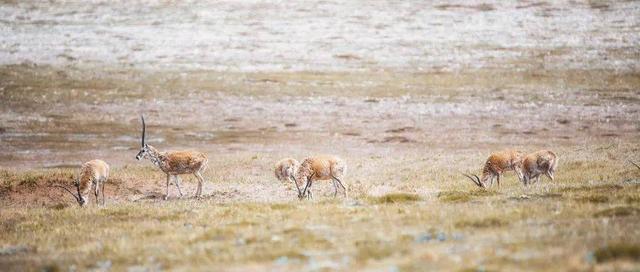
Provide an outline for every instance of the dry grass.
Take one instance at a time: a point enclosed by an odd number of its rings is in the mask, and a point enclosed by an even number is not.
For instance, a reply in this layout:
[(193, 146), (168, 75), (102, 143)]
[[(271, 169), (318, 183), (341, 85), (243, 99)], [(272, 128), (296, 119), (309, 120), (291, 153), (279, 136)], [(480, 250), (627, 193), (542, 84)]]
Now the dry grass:
[(605, 209), (594, 213), (595, 218), (596, 217), (617, 217), (636, 216), (640, 213), (640, 209), (639, 209), (635, 207), (624, 206), (620, 206), (622, 207), (617, 207)]
[(480, 220), (470, 220), (472, 221), (466, 220), (460, 221), (455, 224), (456, 227), (461, 228), (469, 227), (478, 228), (495, 228), (508, 225), (508, 224), (509, 223), (502, 219), (498, 218), (492, 218), (484, 218)]
[(390, 193), (392, 194), (387, 194), (383, 196), (377, 197), (372, 197), (370, 198), (370, 202), (374, 204), (380, 204), (401, 203), (418, 201), (421, 199), (419, 195), (414, 194), (400, 193)]
[[(473, 260), (489, 271), (525, 267), (537, 269), (586, 269), (590, 267), (611, 265), (613, 259), (638, 260), (633, 247), (601, 248), (603, 241), (622, 238), (632, 244), (640, 241), (636, 225), (640, 223), (638, 202), (634, 200), (640, 192), (640, 185), (624, 182), (635, 174), (612, 164), (606, 166), (612, 174), (605, 180), (595, 180), (600, 175), (597, 162), (585, 161), (581, 155), (565, 156), (555, 183), (546, 181), (524, 188), (509, 175), (500, 188), (479, 191), (470, 184), (417, 180), (411, 181), (412, 186), (435, 189), (434, 193), (389, 193), (376, 197), (365, 194), (387, 179), (368, 179), (367, 185), (357, 181), (370, 176), (366, 172), (354, 171), (348, 178), (353, 191), (362, 192), (351, 199), (331, 198), (332, 187), (318, 184), (319, 193), (314, 201), (298, 201), (292, 193), (275, 203), (249, 201), (256, 196), (242, 193), (246, 186), (284, 190), (281, 184), (272, 180), (270, 171), (258, 176), (259, 181), (237, 181), (219, 178), (212, 172), (207, 173), (217, 183), (212, 196), (200, 201), (192, 198), (163, 201), (156, 198), (144, 198), (131, 203), (126, 196), (146, 195), (131, 187), (145, 182), (155, 184), (140, 190), (163, 192), (162, 176), (154, 168), (129, 166), (113, 170), (113, 182), (108, 185), (108, 206), (80, 208), (68, 201), (52, 201), (43, 206), (25, 204), (0, 210), (2, 219), (0, 243), (7, 253), (0, 256), (0, 263), (8, 270), (57, 268), (64, 271), (71, 265), (85, 269), (94, 269), (106, 265), (115, 271), (136, 267), (171, 269), (227, 268), (268, 270), (277, 269), (357, 269), (392, 266), (410, 270), (425, 266), (434, 268), (467, 269), (471, 263), (456, 262), (457, 258)], [(51, 170), (20, 172), (5, 170), (2, 174), (14, 194), (28, 184), (35, 187), (71, 175), (74, 170)], [(406, 172), (408, 176), (448, 176), (444, 170), (430, 170), (417, 166)], [(372, 163), (377, 159), (346, 158), (355, 165)], [(240, 157), (227, 167), (241, 166), (253, 160)], [(599, 263), (590, 263), (587, 258), (593, 251)], [(551, 248), (560, 248), (550, 260), (547, 251)], [(239, 196), (223, 194), (219, 191), (240, 191)], [(257, 159), (267, 166), (271, 157)], [(569, 262), (553, 262), (557, 259), (577, 260)], [(212, 166), (219, 167), (223, 162), (212, 161)]]
[(640, 261), (640, 246), (636, 244), (627, 244), (621, 243), (619, 244), (614, 244), (599, 248), (594, 252), (595, 257), (598, 262), (605, 262), (614, 260), (619, 259), (629, 259), (633, 261)]
[[(145, 16), (123, 11), (120, 6), (102, 2), (68, 13), (69, 5), (0, 0), (0, 4), (12, 17), (3, 21), (15, 35), (8, 35), (4, 63), (16, 63), (33, 58), (61, 66), (26, 62), (0, 67), (0, 199), (0, 271), (201, 271), (325, 271), (329, 270), (406, 271), (591, 271), (640, 270), (640, 172), (626, 161), (639, 161), (640, 75), (636, 50), (632, 3), (607, 1), (561, 4), (550, 2), (510, 3), (405, 3), (386, 13), (387, 4), (377, 3), (362, 11), (383, 10), (386, 16), (337, 11), (344, 3), (297, 4), (285, 1), (280, 5), (232, 1), (214, 12), (193, 12), (201, 4), (180, 8), (171, 2), (145, 8)], [(543, 180), (526, 188), (507, 172), (501, 184), (481, 191), (458, 172), (478, 173), (488, 154), (504, 148), (551, 149), (561, 157), (555, 181)], [(133, 160), (139, 144), (139, 113), (148, 116), (148, 141), (160, 150), (195, 149), (210, 154), (203, 199), (194, 199), (195, 179), (183, 176), (184, 198), (178, 198), (171, 183), (169, 200), (163, 201), (166, 177), (150, 163)], [(273, 177), (273, 163), (284, 157), (302, 158), (323, 152), (343, 156), (349, 168), (345, 181), (350, 198), (332, 198), (331, 182), (314, 182), (314, 200), (299, 201), (293, 186), (285, 187)], [(68, 184), (77, 173), (73, 166), (98, 156), (114, 166), (106, 186), (107, 205), (81, 208), (64, 192), (47, 187), (52, 184)], [(222, 25), (226, 39), (199, 39), (179, 52), (160, 52), (178, 50), (139, 30), (175, 32), (187, 27), (183, 37)], [(69, 30), (47, 52), (40, 52), (43, 29)], [(320, 43), (306, 39), (304, 22), (318, 20)], [(571, 24), (557, 24), (587, 15), (591, 22), (578, 31), (561, 31)], [(481, 28), (485, 42), (465, 33), (476, 28), (449, 28), (451, 24)], [(593, 43), (566, 46), (564, 41), (593, 38)], [(503, 28), (526, 30), (515, 41)], [(406, 33), (423, 33), (426, 28), (435, 34), (415, 39)], [(292, 30), (286, 24), (291, 18), (304, 20)], [(242, 69), (249, 67), (280, 67), (248, 72)], [(247, 24), (246, 10), (259, 11)], [(433, 37), (441, 42), (427, 47)], [(281, 14), (296, 14), (283, 21)], [(47, 60), (51, 51), (58, 60)], [(357, 37), (357, 44), (343, 42)]]
[(479, 189), (475, 190), (466, 192), (460, 191), (445, 191), (438, 193), (438, 197), (441, 201), (448, 202), (467, 202), (472, 200), (477, 197), (481, 197), (492, 196), (499, 194), (495, 191), (491, 191)]

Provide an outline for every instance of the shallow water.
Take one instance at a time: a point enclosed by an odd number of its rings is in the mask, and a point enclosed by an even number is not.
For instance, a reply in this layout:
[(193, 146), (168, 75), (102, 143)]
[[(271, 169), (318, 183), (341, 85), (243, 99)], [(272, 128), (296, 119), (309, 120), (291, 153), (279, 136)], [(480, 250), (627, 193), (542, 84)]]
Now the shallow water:
[(604, 1), (600, 2), (546, 1), (519, 2), (511, 1), (379, 1), (371, 2), (347, 1), (289, 2), (239, 1), (188, 1), (151, 3), (147, 1), (98, 1), (86, 2), (4, 1), (0, 10), (0, 64), (33, 63), (66, 66), (172, 69), (201, 69), (225, 71), (273, 71), (294, 70), (330, 71), (388, 69), (418, 71), (450, 71), (485, 68), (532, 69), (613, 69), (621, 71), (637, 71), (639, 67), (640, 21), (640, 4), (636, 1)]

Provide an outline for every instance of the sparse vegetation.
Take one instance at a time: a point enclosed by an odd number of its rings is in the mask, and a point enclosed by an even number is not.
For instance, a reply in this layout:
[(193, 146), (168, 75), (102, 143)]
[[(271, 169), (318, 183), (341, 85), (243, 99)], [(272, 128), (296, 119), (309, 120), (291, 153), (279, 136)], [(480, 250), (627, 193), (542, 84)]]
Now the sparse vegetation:
[(466, 220), (460, 221), (455, 224), (456, 227), (461, 228), (469, 227), (478, 228), (482, 228), (499, 227), (509, 225), (507, 224), (509, 223), (502, 219), (498, 218), (492, 218), (485, 218), (477, 220)]
[(609, 202), (609, 197), (602, 195), (592, 195), (588, 196), (584, 196), (576, 198), (577, 201), (587, 202), (596, 203), (604, 203)]
[(370, 197), (370, 202), (374, 204), (390, 204), (401, 203), (412, 202), (421, 200), (421, 199), (418, 195), (414, 194), (402, 193), (390, 193), (392, 194), (387, 194), (382, 196), (376, 197)]
[(438, 193), (438, 197), (441, 201), (450, 202), (466, 202), (471, 200), (475, 197), (484, 197), (493, 196), (497, 194), (495, 191), (492, 191), (477, 189), (470, 191), (466, 192), (462, 191), (445, 191)]
[[(22, 171), (6, 170), (2, 172), (13, 188), (0, 201), (9, 208), (0, 210), (1, 244), (22, 245), (33, 249), (10, 256), (38, 271), (51, 263), (64, 270), (73, 264), (81, 268), (91, 268), (103, 260), (110, 260), (112, 269), (126, 269), (138, 264), (129, 257), (134, 253), (144, 260), (153, 257), (153, 262), (139, 264), (146, 267), (191, 268), (196, 262), (210, 267), (227, 266), (246, 268), (249, 264), (303, 268), (319, 259), (317, 251), (336, 266), (352, 268), (369, 267), (402, 259), (403, 267), (420, 267), (437, 256), (441, 262), (437, 267), (464, 268), (438, 247), (473, 245), (459, 254), (471, 259), (478, 249), (491, 261), (486, 270), (501, 270), (507, 260), (486, 249), (514, 250), (514, 245), (498, 238), (507, 237), (514, 243), (526, 245), (521, 251), (543, 255), (546, 247), (567, 248), (559, 254), (566, 257), (587, 255), (582, 246), (572, 244), (573, 238), (568, 238), (566, 224), (571, 224), (570, 232), (589, 232), (590, 236), (580, 241), (594, 248), (610, 239), (623, 237), (633, 244), (638, 238), (629, 235), (636, 227), (640, 213), (637, 198), (640, 187), (624, 181), (636, 174), (632, 171), (618, 171), (615, 164), (590, 163), (579, 157), (563, 156), (568, 165), (561, 165), (556, 182), (543, 181), (524, 188), (513, 175), (507, 175), (501, 185), (484, 190), (471, 188), (470, 184), (419, 180), (429, 175), (455, 180), (443, 167), (429, 168), (412, 158), (407, 158), (383, 168), (376, 166), (387, 161), (374, 156), (362, 159), (346, 157), (356, 170), (349, 173), (350, 189), (357, 193), (348, 199), (332, 198), (332, 186), (328, 183), (317, 183), (318, 193), (313, 201), (298, 201), (292, 188), (288, 191), (272, 177), (271, 166), (281, 155), (255, 157), (252, 153), (211, 161), (211, 166), (221, 172), (209, 172), (216, 186), (204, 200), (189, 198), (160, 201), (165, 184), (150, 182), (162, 179), (161, 173), (146, 165), (131, 165), (113, 168), (112, 183), (107, 182), (108, 206), (79, 209), (57, 191), (43, 191), (20, 185), (25, 180), (33, 180), (38, 185), (53, 182), (70, 182), (74, 171), (53, 169)], [(375, 198), (367, 194), (399, 172), (403, 172), (402, 185), (394, 185), (400, 193), (384, 193)], [(238, 170), (254, 164), (265, 165), (257, 180), (243, 180)], [(602, 168), (612, 169), (610, 180), (585, 182), (601, 175)], [(102, 230), (90, 237), (74, 238), (75, 234), (96, 228)], [(261, 191), (268, 191), (268, 200), (246, 201)], [(434, 189), (434, 192), (401, 193), (415, 188)], [(548, 268), (549, 263), (536, 258), (535, 268)], [(76, 256), (83, 261), (54, 258), (54, 256)], [(547, 239), (541, 240), (534, 235), (542, 228)], [(36, 253), (44, 262), (27, 261)], [(195, 180), (184, 180), (185, 186), (195, 187)], [(471, 163), (482, 160), (484, 156), (480, 154)], [(508, 259), (509, 264), (519, 266), (519, 262)], [(20, 199), (38, 199), (34, 204)], [(409, 166), (404, 160), (418, 164)], [(582, 160), (580, 164), (571, 164), (575, 160)], [(100, 245), (94, 244), (95, 239), (102, 241)]]
[[(640, 170), (627, 161), (639, 162), (640, 82), (636, 1), (489, 2), (459, 3), (421, 1), (379, 2), (363, 5), (357, 1), (202, 1), (194, 3), (129, 1), (125, 13), (119, 1), (72, 1), (0, 0), (3, 28), (0, 73), (0, 271), (328, 271), (523, 271), (593, 271), (640, 270), (638, 255), (640, 215)], [(197, 180), (192, 175), (181, 178), (186, 197), (171, 196), (163, 202), (166, 175), (151, 164), (134, 161), (140, 137), (139, 113), (149, 116), (149, 140), (164, 150), (194, 149), (209, 155), (202, 200), (193, 198)], [(488, 154), (509, 148), (530, 152), (549, 147), (560, 159), (554, 182), (545, 178), (525, 188), (512, 171), (505, 173), (499, 185), (479, 190), (458, 172), (479, 174)], [(273, 177), (273, 164), (282, 157), (303, 158), (322, 154), (338, 154), (349, 166), (344, 180), (349, 196), (334, 198), (331, 180), (313, 183), (314, 199), (299, 201), (293, 184), (287, 188)], [(82, 160), (101, 158), (114, 167), (105, 188), (107, 206), (79, 209), (64, 192), (46, 187), (52, 184), (70, 185)]]
[[(620, 190), (624, 188), (622, 185), (616, 184), (600, 184), (602, 185), (590, 186), (569, 187), (565, 187), (557, 189), (556, 191), (561, 193), (568, 192), (578, 193), (581, 192), (598, 192), (602, 193), (613, 192)], [(588, 166), (583, 166), (586, 167)]]
[(441, 192), (438, 194), (438, 198), (443, 201), (450, 202), (466, 202), (471, 200), (472, 199), (472, 195), (471, 194), (467, 192), (457, 191), (449, 191), (447, 192)]
[(622, 217), (640, 214), (640, 208), (625, 206), (621, 206), (623, 207), (617, 207), (606, 209), (599, 211), (594, 214), (595, 217)]
[(627, 259), (633, 261), (640, 261), (640, 245), (636, 244), (619, 243), (606, 246), (599, 248), (594, 252), (595, 259), (599, 262), (605, 262), (614, 260), (619, 259)]

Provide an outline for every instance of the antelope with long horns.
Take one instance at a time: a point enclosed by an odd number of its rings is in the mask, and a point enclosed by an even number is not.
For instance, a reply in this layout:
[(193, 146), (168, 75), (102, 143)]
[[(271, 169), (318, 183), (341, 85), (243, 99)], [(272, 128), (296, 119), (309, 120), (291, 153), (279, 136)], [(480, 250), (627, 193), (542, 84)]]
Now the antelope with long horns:
[(346, 198), (347, 196), (347, 190), (341, 180), (346, 173), (347, 167), (345, 162), (340, 158), (336, 156), (326, 155), (317, 156), (308, 158), (303, 161), (296, 172), (294, 180), (297, 186), (301, 185), (303, 182), (307, 182), (301, 193), (297, 196), (301, 199), (306, 196), (309, 198), (313, 197), (310, 189), (313, 182), (320, 180), (330, 180), (333, 182), (334, 190), (334, 198), (337, 194), (339, 185), (342, 189)]
[(108, 164), (101, 160), (96, 159), (87, 162), (82, 165), (79, 175), (74, 183), (77, 194), (73, 192), (68, 188), (60, 185), (52, 185), (55, 187), (62, 188), (71, 194), (77, 201), (80, 206), (84, 206), (88, 202), (89, 194), (90, 193), (92, 186), (97, 206), (99, 193), (102, 192), (102, 204), (105, 205), (104, 186), (108, 178), (110, 169)]
[(201, 173), (206, 170), (208, 163), (208, 158), (204, 153), (193, 151), (176, 151), (160, 152), (152, 146), (145, 143), (145, 135), (146, 127), (144, 117), (141, 115), (142, 123), (142, 129), (141, 148), (136, 157), (137, 161), (146, 158), (148, 159), (167, 175), (166, 182), (166, 192), (164, 199), (168, 199), (169, 193), (169, 185), (171, 177), (175, 177), (175, 184), (181, 198), (183, 194), (180, 187), (180, 179), (178, 175), (187, 174), (192, 174), (198, 179), (198, 187), (195, 195), (197, 198), (201, 197), (204, 180)]
[[(547, 150), (542, 150), (529, 154), (525, 156), (522, 162), (522, 166), (523, 174), (521, 179), (525, 186), (530, 183), (532, 184), (538, 182), (541, 174), (543, 174), (553, 181), (558, 162), (558, 157), (554, 152)], [(536, 181), (531, 182), (533, 179)]]
[(521, 165), (524, 154), (520, 151), (514, 150), (506, 150), (494, 153), (489, 156), (484, 165), (481, 178), (476, 175), (463, 174), (474, 182), (478, 187), (485, 188), (487, 187), (487, 183), (493, 184), (494, 177), (495, 179), (496, 177), (498, 186), (500, 185), (500, 178), (504, 172), (511, 171), (515, 171), (519, 179), (522, 180), (522, 174)]
[(288, 188), (290, 183), (294, 183), (297, 189), (298, 195), (299, 197), (302, 193), (300, 186), (295, 180), (294, 174), (296, 173), (300, 165), (300, 164), (297, 160), (290, 158), (286, 158), (279, 161), (275, 164), (275, 175), (278, 180), (286, 184)]

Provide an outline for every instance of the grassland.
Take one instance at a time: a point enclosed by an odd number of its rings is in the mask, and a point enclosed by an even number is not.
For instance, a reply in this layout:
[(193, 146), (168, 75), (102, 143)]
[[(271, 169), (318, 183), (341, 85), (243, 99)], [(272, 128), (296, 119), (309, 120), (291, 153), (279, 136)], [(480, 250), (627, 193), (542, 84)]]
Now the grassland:
[[(581, 153), (564, 152), (555, 183), (546, 180), (524, 189), (511, 174), (500, 188), (481, 190), (458, 174), (431, 166), (429, 161), (405, 158), (398, 161), (412, 166), (406, 168), (380, 167), (387, 162), (369, 158), (346, 157), (354, 166), (349, 177), (350, 199), (332, 198), (330, 184), (319, 185), (320, 192), (313, 201), (298, 201), (292, 188), (287, 189), (272, 178), (269, 169), (272, 158), (239, 158), (226, 164), (214, 164), (213, 169), (242, 167), (248, 162), (266, 170), (247, 180), (225, 179), (224, 174), (211, 169), (205, 174), (216, 185), (202, 201), (194, 198), (161, 200), (162, 176), (154, 168), (129, 166), (115, 169), (107, 189), (109, 197), (106, 207), (79, 208), (62, 192), (41, 189), (52, 183), (69, 184), (74, 169), (35, 170), (27, 172), (6, 170), (2, 172), (2, 230), (0, 262), (5, 269), (51, 270), (90, 269), (247, 270), (398, 269), (405, 271), (432, 269), (461, 270), (621, 270), (637, 268), (640, 234), (636, 226), (640, 223), (640, 173), (623, 160), (594, 160), (583, 155), (594, 153), (597, 149)], [(609, 150), (624, 157), (629, 146), (618, 146)], [(402, 171), (402, 177), (392, 181), (376, 178), (392, 175)], [(185, 184), (190, 195), (195, 187), (194, 182)], [(483, 157), (474, 157), (469, 161), (481, 161)], [(363, 171), (364, 165), (372, 165), (369, 171)]]
[[(613, 81), (583, 75), (583, 83), (566, 80), (524, 79), (508, 83), (491, 80), (497, 74), (479, 70), (467, 83), (464, 75), (360, 74), (220, 74), (216, 72), (187, 74), (184, 78), (220, 79), (200, 84), (198, 80), (164, 81), (162, 73), (149, 73), (136, 81), (129, 78), (137, 72), (101, 73), (99, 77), (80, 71), (70, 76), (50, 67), (11, 66), (3, 68), (2, 111), (3, 167), (0, 173), (0, 219), (0, 265), (7, 270), (111, 269), (116, 270), (381, 270), (632, 270), (638, 268), (640, 172), (627, 160), (637, 158), (637, 79), (612, 73)], [(150, 142), (160, 149), (195, 148), (210, 154), (203, 200), (176, 198), (173, 185), (170, 201), (162, 201), (165, 177), (148, 162), (134, 162), (139, 136), (138, 110), (147, 111)], [(561, 156), (557, 179), (525, 188), (510, 174), (500, 188), (480, 190), (458, 172), (477, 172), (490, 151), (510, 147), (530, 151), (549, 147)], [(272, 164), (286, 155), (298, 158), (319, 153), (339, 154), (348, 162), (349, 199), (331, 198), (331, 185), (319, 183), (314, 201), (297, 201), (293, 186), (279, 183), (272, 175)], [(64, 192), (48, 187), (53, 184), (70, 184), (81, 161), (98, 157), (110, 162), (113, 170), (106, 188), (107, 206), (78, 208)], [(195, 189), (194, 180), (186, 176), (184, 186), (189, 197)], [(204, 116), (192, 107), (203, 104)], [(172, 88), (159, 88), (172, 81)], [(439, 82), (434, 77), (450, 77)], [(344, 89), (353, 90), (343, 97)]]
[[(441, 75), (448, 80), (432, 81), (439, 75), (386, 74), (245, 74), (193, 73), (184, 77), (219, 78), (200, 86), (197, 80), (174, 81), (174, 89), (165, 89), (162, 73), (149, 73), (136, 81), (128, 78), (137, 72), (101, 73), (97, 80), (85, 71), (69, 77), (52, 67), (4, 66), (1, 117), (2, 167), (0, 174), (0, 266), (6, 270), (67, 270), (71, 269), (156, 270), (403, 270), (633, 270), (638, 268), (640, 205), (640, 171), (627, 161), (638, 160), (638, 98), (636, 78), (610, 74), (613, 84), (606, 84), (598, 77), (583, 76), (584, 82), (524, 79), (508, 83), (490, 83), (495, 74), (479, 70), (470, 82), (455, 80), (465, 75)], [(163, 202), (164, 176), (148, 162), (135, 162), (140, 130), (136, 114), (142, 110), (148, 117), (148, 141), (160, 149), (196, 148), (209, 154), (211, 164), (206, 174), (205, 199), (177, 198), (171, 184), (172, 198)], [(561, 158), (555, 182), (546, 180), (525, 188), (509, 173), (501, 187), (480, 191), (459, 172), (477, 172), (489, 152), (511, 147), (529, 151), (551, 147)], [(297, 201), (293, 186), (276, 182), (272, 172), (273, 163), (285, 156), (299, 158), (318, 153), (337, 153), (348, 162), (349, 199), (332, 199), (331, 185), (318, 183), (314, 201)], [(106, 188), (107, 206), (79, 208), (65, 192), (48, 187), (53, 184), (70, 184), (81, 161), (99, 157), (112, 164), (112, 173)], [(183, 185), (189, 197), (195, 191), (194, 179), (185, 176)]]
[[(640, 171), (627, 161), (640, 161), (640, 71), (638, 1), (487, 1), (471, 3), (433, 3), (429, 1), (316, 1), (127, 1), (73, 2), (0, 0), (0, 141), (0, 271), (324, 271), (328, 270), (403, 271), (640, 271)], [(524, 187), (508, 172), (500, 187), (479, 190), (459, 172), (477, 173), (490, 152), (513, 147), (527, 152), (551, 148), (560, 158), (555, 180)], [(177, 198), (173, 184), (169, 200), (162, 200), (166, 177), (150, 163), (133, 159), (139, 148), (140, 114), (146, 114), (148, 143), (161, 150), (196, 149), (210, 156), (203, 199), (194, 199), (195, 180), (183, 176), (184, 198)], [(341, 156), (349, 164), (345, 181), (350, 198), (333, 198), (330, 183), (314, 184), (314, 200), (297, 201), (294, 186), (275, 181), (272, 166), (283, 157), (303, 158), (324, 152)], [(81, 163), (97, 157), (110, 163), (112, 171), (106, 187), (106, 206), (79, 207), (62, 191), (49, 186), (71, 184)]]

